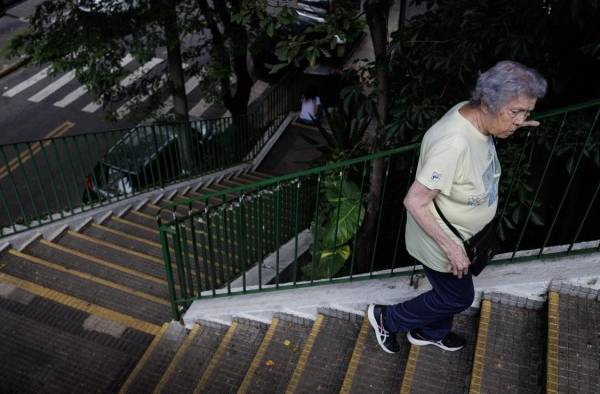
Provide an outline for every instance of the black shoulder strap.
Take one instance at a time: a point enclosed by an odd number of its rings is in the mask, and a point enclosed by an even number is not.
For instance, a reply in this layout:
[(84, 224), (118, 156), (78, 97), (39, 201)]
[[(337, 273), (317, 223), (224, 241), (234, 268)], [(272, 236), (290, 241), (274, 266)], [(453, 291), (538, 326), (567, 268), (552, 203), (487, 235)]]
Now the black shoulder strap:
[(447, 226), (460, 240), (464, 242), (464, 239), (455, 227), (448, 221), (439, 208), (434, 198), (433, 202), (436, 210), (438, 214)]

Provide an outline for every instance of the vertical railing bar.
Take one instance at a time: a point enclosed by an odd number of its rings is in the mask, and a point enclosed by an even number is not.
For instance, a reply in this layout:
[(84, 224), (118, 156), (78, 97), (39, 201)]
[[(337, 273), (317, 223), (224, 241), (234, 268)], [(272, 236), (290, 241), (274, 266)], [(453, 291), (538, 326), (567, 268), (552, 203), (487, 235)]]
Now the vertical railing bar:
[(530, 205), (528, 213), (520, 232), (516, 245), (511, 256), (511, 261), (513, 260), (517, 252), (523, 238), (524, 234), (529, 222), (530, 217), (540, 192), (543, 184), (545, 180), (546, 175), (555, 152), (558, 141), (559, 140), (567, 118), (568, 113), (565, 113), (560, 127), (558, 131), (551, 150), (550, 156), (546, 162), (546, 164), (532, 201)]
[(180, 290), (182, 298), (189, 298), (186, 281), (185, 274), (181, 244), (181, 233), (179, 219), (175, 215), (175, 211), (173, 211), (173, 222), (175, 229), (174, 250), (178, 277)]
[[(91, 168), (90, 173), (91, 173), (92, 185), (96, 184), (98, 183), (96, 177), (94, 169), (95, 166), (92, 154), (90, 147), (90, 145), (87, 134), (84, 134), (82, 139), (85, 141), (85, 145), (87, 146), (87, 156), (89, 168)], [(99, 193), (98, 198), (99, 196), (99, 202), (98, 200), (99, 205), (102, 205), (102, 197)], [(93, 207), (93, 198), (90, 203)], [(87, 188), (87, 184), (86, 182), (86, 186)]]
[[(140, 193), (149, 189), (148, 182), (146, 175), (146, 170), (145, 161), (147, 160), (147, 156), (142, 156), (141, 153), (143, 152), (134, 152), (135, 161), (136, 165), (136, 177), (138, 181), (137, 186), (137, 192)], [(142, 141), (140, 137), (140, 130), (143, 126), (136, 126), (134, 129), (135, 135), (139, 144), (142, 144)], [(134, 139), (131, 135), (129, 139)], [(151, 159), (150, 162), (150, 168), (151, 166)]]
[[(46, 195), (46, 191), (44, 189), (42, 185), (40, 173), (35, 156), (31, 147), (31, 143), (27, 141), (27, 149), (31, 159), (34, 169), (36, 176), (36, 180), (41, 193), (45, 208), (50, 222), (52, 221), (52, 212), (48, 204), (48, 200)], [(40, 225), (43, 220), (41, 216), (39, 219)], [(50, 178), (50, 183), (52, 183), (52, 178)], [(39, 141), (37, 142), (41, 144), (43, 142)]]
[(163, 179), (162, 170), (161, 160), (161, 156), (159, 150), (158, 140), (156, 134), (154, 126), (146, 126), (146, 129), (150, 129), (151, 134), (152, 132), (152, 137), (155, 149), (155, 152), (157, 160), (157, 168), (160, 188), (165, 186)]
[[(357, 219), (357, 229), (359, 229), (362, 207), (365, 189), (365, 182), (367, 171), (367, 161), (363, 161), (363, 167), (361, 183), (360, 190), (361, 192), (359, 202), (359, 208)], [(353, 273), (356, 257), (357, 237), (356, 235), (353, 243), (352, 260), (351, 258), (350, 274), (349, 276), (351, 280), (353, 277)]]
[(217, 281), (215, 265), (214, 247), (214, 243), (212, 238), (211, 219), (211, 213), (209, 209), (207, 209), (206, 220), (207, 241), (208, 252), (210, 260), (210, 273), (212, 286), (212, 293), (214, 297), (216, 295)]
[(222, 209), (223, 217), (223, 223), (221, 237), (225, 246), (224, 250), (224, 254), (225, 258), (223, 262), (225, 266), (224, 269), (226, 273), (227, 291), (228, 294), (231, 294), (231, 278), (234, 277), (234, 273), (232, 271), (232, 260), (230, 253), (231, 249), (229, 246), (228, 231), (228, 214), (227, 199), (225, 194), (222, 197), (223, 211)]
[(53, 148), (56, 160), (59, 169), (62, 185), (63, 183), (64, 192), (66, 197), (69, 210), (70, 210), (71, 214), (75, 211), (71, 200), (70, 192), (71, 193), (70, 189), (67, 184), (64, 173), (63, 168), (63, 164), (60, 159), (60, 156), (58, 151), (56, 139), (51, 139), (51, 144)]
[(585, 152), (585, 148), (590, 140), (592, 134), (597, 122), (600, 115), (600, 107), (596, 112), (596, 114), (593, 123), (589, 130), (585, 140), (583, 144), (575, 165), (572, 170), (572, 174), (564, 191), (560, 202), (558, 208), (557, 208), (551, 225), (547, 233), (546, 237), (538, 255), (541, 256), (543, 250), (547, 244), (556, 223), (557, 219), (561, 212), (567, 195), (569, 192), (576, 174), (579, 168), (582, 159)]
[(579, 225), (575, 235), (566, 253), (570, 253), (584, 225), (590, 212), (594, 202), (596, 199), (598, 195), (600, 188), (600, 182), (599, 182), (591, 199), (590, 202), (587, 207), (583, 217)]
[(318, 238), (319, 216), (320, 194), (320, 186), (322, 173), (320, 172), (317, 176), (317, 185), (316, 196), (315, 213), (313, 243), (313, 255), (311, 265), (312, 263), (312, 273), (310, 283), (312, 286), (314, 282), (315, 264), (318, 257), (317, 255), (318, 251), (317, 250)]
[(533, 133), (530, 131), (528, 131), (520, 153), (518, 159), (515, 163), (513, 169), (513, 178), (510, 184), (508, 192), (505, 198), (504, 205), (501, 212), (499, 216), (500, 222), (504, 216), (506, 210), (511, 197), (514, 186), (518, 181), (522, 172), (517, 170), (521, 167), (521, 163), (525, 155), (530, 137)]
[(42, 156), (44, 160), (45, 166), (49, 175), (53, 179), (49, 182), (52, 189), (57, 209), (61, 217), (64, 218), (63, 208), (59, 200), (57, 191), (56, 186), (49, 161), (47, 155), (46, 151), (45, 146), (51, 142), (49, 141), (42, 143), (40, 140), (40, 149), (42, 153)]
[(299, 178), (295, 188), (294, 199), (294, 228), (293, 232), (294, 240), (294, 258), (293, 265), (294, 263), (293, 274), (293, 285), (295, 286), (297, 282), (298, 256), (298, 245), (299, 223), (299, 216), (300, 212), (299, 201), (299, 195), (302, 182), (301, 178)]
[[(337, 241), (337, 236), (339, 228), (339, 222), (341, 211), (342, 193), (343, 189), (344, 175), (344, 170), (346, 169), (341, 169), (339, 173), (339, 181), (340, 183), (338, 192), (337, 211), (336, 223), (335, 227), (333, 245), (333, 254), (337, 253), (338, 248)], [(328, 272), (329, 280), (332, 281), (333, 275), (330, 264), (328, 266)]]
[(257, 194), (258, 201), (257, 206), (258, 204), (258, 227), (257, 231), (258, 243), (258, 264), (259, 286), (259, 290), (262, 290), (262, 262), (264, 254), (263, 233), (262, 215), (263, 197), (264, 194), (260, 191)]
[[(77, 137), (73, 136), (74, 137), (69, 137), (73, 143), (75, 150), (76, 155), (77, 153), (79, 166), (77, 166), (79, 169), (79, 176), (82, 181), (85, 182), (85, 173), (83, 167), (83, 157), (80, 150), (79, 144), (77, 141)], [(88, 198), (88, 201), (92, 201), (92, 197), (90, 191), (85, 186), (84, 190), (84, 194), (87, 194)], [(81, 208), (84, 212), (86, 205), (81, 200)], [(90, 204), (90, 207), (93, 207), (93, 204)], [(77, 187), (77, 181), (76, 183), (76, 189)]]
[[(206, 229), (206, 220), (205, 218), (208, 214), (208, 208), (206, 204), (202, 216), (198, 219), (200, 231), (200, 235), (202, 239), (200, 243), (201, 250), (203, 258), (203, 267), (205, 282), (205, 289), (211, 289), (210, 277), (208, 263), (209, 265), (208, 244), (208, 232)], [(204, 223), (205, 229), (203, 232), (201, 226)], [(214, 286), (213, 288), (213, 296), (214, 294)]]
[(238, 249), (238, 268), (242, 276), (242, 290), (245, 294), (246, 288), (246, 280), (245, 271), (242, 264), (243, 256), (241, 237), (243, 237), (241, 211), (243, 195), (238, 198), (238, 203), (237, 208), (234, 202), (234, 207), (236, 207), (236, 225), (237, 231), (236, 238)]
[(226, 281), (223, 254), (223, 240), (221, 236), (221, 228), (222, 218), (219, 217), (221, 212), (222, 206), (220, 206), (214, 211), (217, 218), (213, 221), (215, 236), (215, 245), (216, 259), (215, 263), (218, 264), (218, 273), (221, 284)]
[[(406, 208), (402, 205), (402, 209), (396, 238), (392, 260), (391, 274), (393, 275), (396, 264), (397, 253), (400, 240), (400, 236), (402, 233), (402, 229), (405, 228), (405, 222), (407, 214)], [(407, 178), (407, 182), (404, 194), (402, 195), (406, 195), (412, 183), (414, 173), (415, 169), (416, 160), (418, 149), (414, 149), (412, 154), (410, 170)]]
[(198, 246), (194, 221), (194, 216), (193, 209), (191, 201), (188, 206), (188, 214), (192, 245), (192, 251), (194, 262), (194, 267), (196, 283), (196, 287), (198, 292), (197, 296), (200, 297), (202, 290), (201, 276), (201, 272), (198, 251)]
[[(4, 192), (2, 192), (2, 187), (0, 187), (0, 199), (8, 217), (10, 226), (12, 227), (14, 233), (18, 232), (17, 231), (16, 224), (12, 217), (7, 201), (4, 195)], [(1, 233), (1, 228), (5, 226), (2, 225), (2, 227), (0, 227), (0, 235)]]
[[(117, 183), (121, 182), (123, 193), (116, 193), (117, 201), (127, 197), (127, 189), (124, 178), (123, 174), (124, 162), (123, 158), (126, 153), (126, 149), (123, 137), (118, 131), (114, 131), (116, 142), (114, 153), (116, 164), (110, 163), (110, 167), (116, 172), (120, 175)], [(117, 184), (114, 186), (118, 188)], [(111, 168), (109, 168), (110, 173)], [(119, 143), (120, 145), (120, 150), (119, 147)]]
[[(184, 259), (183, 261), (185, 269), (183, 275), (187, 282), (186, 287), (188, 291), (188, 298), (193, 297), (194, 293), (194, 284), (192, 271), (191, 269), (190, 256), (187, 237), (187, 230), (185, 227), (185, 220), (181, 220), (181, 225), (183, 226), (183, 230), (181, 234), (183, 249), (182, 254), (183, 252)], [(197, 292), (200, 292), (199, 288)]]
[[(22, 162), (20, 153), (16, 147), (16, 144), (13, 144), (13, 148), (14, 148), (18, 164), (18, 168), (20, 168), (22, 173), (24, 177), (26, 190), (29, 196), (31, 202), (34, 215), (39, 221), (40, 216), (38, 211), (36, 205), (29, 183), (29, 178), (26, 172)], [(29, 223), (26, 227), (30, 227)]]
[[(159, 232), (165, 270), (167, 278), (167, 283), (168, 295), (171, 306), (172, 317), (175, 321), (180, 319), (179, 309), (177, 305), (176, 298), (176, 292), (174, 284), (174, 279), (171, 260), (169, 250), (167, 234), (166, 230), (161, 227), (160, 219), (158, 220), (159, 226)], [(176, 240), (173, 240), (174, 245), (175, 244)]]
[(382, 194), (380, 198), (379, 205), (379, 211), (378, 216), (377, 227), (374, 244), (373, 252), (371, 260), (370, 269), (370, 277), (374, 276), (373, 275), (374, 263), (378, 245), (379, 237), (381, 226), (381, 222), (383, 207), (383, 203), (385, 199), (385, 195), (387, 190), (387, 186), (389, 177), (389, 172), (390, 164), (391, 160), (387, 156), (387, 165), (385, 173), (385, 177)]
[[(97, 165), (99, 169), (99, 175), (97, 180), (96, 178), (96, 185), (99, 189), (106, 186), (107, 182), (102, 162), (103, 154), (104, 150), (102, 150), (98, 136), (98, 133), (93, 134), (94, 141), (95, 139), (96, 155), (97, 159), (95, 160), (96, 164), (91, 167), (92, 174), (94, 174)], [(106, 196), (101, 193), (98, 193), (100, 200), (110, 202), (110, 194), (106, 195)], [(90, 155), (91, 158), (91, 152)]]
[(277, 183), (275, 190), (275, 206), (275, 241), (276, 263), (276, 278), (275, 287), (279, 289), (280, 274), (279, 270), (280, 246), (281, 219), (280, 211), (281, 207), (281, 183)]

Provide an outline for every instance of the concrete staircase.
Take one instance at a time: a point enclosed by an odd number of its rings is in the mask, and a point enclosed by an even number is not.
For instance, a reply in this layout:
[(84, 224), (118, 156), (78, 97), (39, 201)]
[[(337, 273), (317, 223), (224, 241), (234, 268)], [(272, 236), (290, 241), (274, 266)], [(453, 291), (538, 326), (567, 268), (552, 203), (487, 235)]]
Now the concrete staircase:
[[(133, 203), (118, 212), (105, 212), (76, 225), (66, 226), (46, 239), (40, 232), (17, 246), (5, 244), (0, 252), (0, 313), (2, 320), (0, 354), (4, 363), (0, 377), (0, 392), (114, 392), (121, 387), (154, 337), (173, 336), (173, 344), (186, 336), (185, 330), (174, 325), (164, 335), (160, 335), (163, 323), (172, 319), (156, 219), (157, 210), (174, 200), (201, 196), (221, 189), (255, 182), (267, 178), (267, 174), (251, 172), (225, 175), (161, 195), (151, 200)], [(144, 392), (145, 385), (155, 386), (159, 381), (147, 381), (148, 370), (139, 371), (146, 381), (129, 386)], [(231, 267), (229, 273), (240, 274), (238, 267)], [(224, 284), (216, 276), (215, 288)], [(165, 220), (173, 214), (165, 210)], [(158, 366), (158, 379), (163, 371)]]
[(334, 393), (523, 393), (558, 392), (596, 393), (600, 391), (598, 368), (600, 361), (600, 291), (592, 289), (557, 283), (548, 291), (549, 303), (500, 293), (487, 293), (483, 296), (480, 309), (472, 308), (456, 317), (453, 329), (467, 338), (467, 346), (459, 352), (445, 352), (436, 348), (411, 346), (402, 334), (398, 336), (402, 351), (392, 356), (380, 350), (368, 321), (363, 316), (328, 308), (319, 310), (314, 319), (301, 318), (293, 314), (275, 313), (270, 324), (242, 318), (234, 318), (229, 326), (207, 321), (198, 321), (191, 324), (191, 330), (185, 330), (177, 323), (165, 324), (122, 388), (120, 392), (239, 393), (319, 392)]

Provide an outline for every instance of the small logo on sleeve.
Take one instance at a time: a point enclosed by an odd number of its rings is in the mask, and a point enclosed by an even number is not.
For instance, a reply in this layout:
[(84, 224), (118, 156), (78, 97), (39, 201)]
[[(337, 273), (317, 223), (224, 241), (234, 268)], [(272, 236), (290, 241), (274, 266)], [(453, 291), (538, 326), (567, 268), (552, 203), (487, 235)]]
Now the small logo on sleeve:
[(431, 180), (433, 183), (437, 183), (441, 178), (442, 174), (439, 173), (434, 171), (431, 176)]

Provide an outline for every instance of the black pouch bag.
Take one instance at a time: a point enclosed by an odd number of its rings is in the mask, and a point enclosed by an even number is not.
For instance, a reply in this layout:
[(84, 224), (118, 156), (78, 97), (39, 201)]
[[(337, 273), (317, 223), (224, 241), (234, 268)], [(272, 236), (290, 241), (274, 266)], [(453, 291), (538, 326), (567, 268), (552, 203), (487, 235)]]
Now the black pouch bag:
[(469, 271), (476, 276), (480, 274), (488, 263), (499, 250), (499, 244), (497, 234), (498, 217), (496, 217), (485, 226), (477, 233), (467, 240), (464, 239), (458, 231), (445, 217), (434, 200), (434, 205), (438, 214), (451, 231), (460, 239), (462, 240), (464, 248), (471, 263), (469, 267)]

